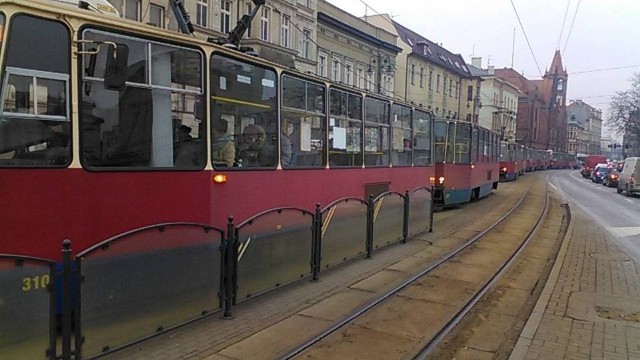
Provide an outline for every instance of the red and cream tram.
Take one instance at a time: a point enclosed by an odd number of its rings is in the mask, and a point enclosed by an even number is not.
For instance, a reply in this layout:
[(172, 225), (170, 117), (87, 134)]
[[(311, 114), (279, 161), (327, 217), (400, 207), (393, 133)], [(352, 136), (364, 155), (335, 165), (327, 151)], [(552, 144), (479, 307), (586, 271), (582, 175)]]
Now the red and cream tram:
[(497, 189), (499, 178), (499, 144), (500, 146), (499, 135), (489, 130), (464, 121), (437, 119), (434, 125), (435, 162), (435, 183), (434, 201), (437, 206), (442, 207), (464, 203), (487, 196), (493, 189)]

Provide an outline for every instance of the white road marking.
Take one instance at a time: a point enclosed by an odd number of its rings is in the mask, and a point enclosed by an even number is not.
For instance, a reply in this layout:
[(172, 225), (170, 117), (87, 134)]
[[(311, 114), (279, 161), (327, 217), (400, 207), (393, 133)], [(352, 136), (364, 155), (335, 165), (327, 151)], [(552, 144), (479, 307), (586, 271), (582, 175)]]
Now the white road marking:
[(631, 236), (640, 235), (640, 227), (608, 227), (608, 231), (612, 233), (614, 235), (618, 237), (626, 237)]

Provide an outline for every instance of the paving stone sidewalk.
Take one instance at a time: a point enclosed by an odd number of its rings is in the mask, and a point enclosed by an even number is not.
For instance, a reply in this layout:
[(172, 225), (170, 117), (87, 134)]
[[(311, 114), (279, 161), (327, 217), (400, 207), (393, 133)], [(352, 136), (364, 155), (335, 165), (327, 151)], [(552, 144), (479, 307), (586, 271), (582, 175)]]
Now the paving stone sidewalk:
[(572, 221), (547, 284), (511, 355), (510, 360), (533, 359), (640, 359), (640, 265), (627, 256), (608, 232), (599, 226), (577, 207), (571, 207)]

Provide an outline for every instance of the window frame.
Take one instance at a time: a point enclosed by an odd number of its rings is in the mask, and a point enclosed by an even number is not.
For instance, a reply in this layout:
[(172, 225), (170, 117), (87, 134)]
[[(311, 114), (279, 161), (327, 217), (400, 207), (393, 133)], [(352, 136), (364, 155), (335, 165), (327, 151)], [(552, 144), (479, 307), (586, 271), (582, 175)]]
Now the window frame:
[[(165, 8), (159, 5), (155, 4), (150, 4), (150, 12), (149, 24), (161, 28), (165, 28)], [(155, 9), (160, 12), (159, 13), (159, 23), (157, 24), (153, 23), (152, 20), (153, 10)]]
[[(328, 89), (327, 96), (328, 114), (329, 123), (327, 126), (327, 135), (334, 131), (333, 130), (336, 121), (344, 121), (350, 124), (358, 123), (358, 126), (351, 126), (348, 128), (357, 128), (359, 132), (359, 147), (358, 152), (348, 152), (345, 148), (344, 152), (332, 150), (333, 148), (329, 146), (329, 141), (327, 144), (328, 157), (327, 162), (330, 168), (337, 169), (352, 168), (362, 168), (364, 165), (364, 144), (363, 140), (364, 112), (364, 102), (365, 97), (360, 93), (347, 90), (341, 87), (332, 85)], [(332, 95), (332, 91), (337, 91), (348, 96), (354, 96), (360, 99), (360, 113), (358, 118), (332, 113), (332, 104), (331, 99)], [(349, 165), (340, 165), (332, 164), (332, 152), (334, 159), (341, 154), (357, 154), (357, 161)], [(333, 120), (334, 125), (331, 124)]]
[[(280, 75), (279, 89), (281, 94), (278, 102), (280, 115), (278, 119), (277, 128), (281, 130), (278, 133), (278, 148), (276, 152), (279, 158), (279, 166), (286, 170), (307, 169), (323, 169), (327, 166), (328, 160), (328, 131), (327, 120), (328, 116), (327, 112), (328, 92), (326, 84), (295, 74), (283, 71)], [(283, 166), (281, 157), (282, 151), (282, 121), (287, 117), (293, 115), (303, 115), (303, 116), (320, 118), (323, 147), (320, 155), (322, 164), (313, 166), (298, 166), (295, 164), (288, 166)], [(284, 85), (285, 83), (285, 76), (305, 83), (305, 85), (310, 84), (322, 87), (324, 100), (322, 108), (322, 112), (316, 112), (317, 108), (311, 109), (307, 108), (309, 99), (306, 87), (305, 90), (305, 109), (287, 106), (284, 105), (285, 93)], [(294, 149), (297, 151), (303, 151), (299, 149)]]
[[(276, 100), (273, 109), (275, 116), (275, 125), (279, 127), (279, 118), (281, 107), (281, 99), (279, 87), (281, 86), (280, 81), (280, 77), (277, 70), (272, 67), (218, 51), (213, 51), (208, 58), (207, 68), (208, 70), (207, 75), (209, 79), (208, 94), (208, 101), (210, 105), (211, 112), (207, 121), (211, 121), (214, 114), (214, 107), (211, 103), (215, 96), (213, 90), (214, 82), (211, 80), (214, 75), (210, 70), (213, 63), (213, 56), (219, 56), (251, 66), (263, 69), (263, 70), (272, 72), (274, 76), (274, 84)], [(251, 166), (217, 167), (212, 164), (213, 168), (219, 171), (272, 171), (278, 169), (279, 167), (279, 130), (275, 130), (278, 134), (276, 135), (278, 144), (273, 148), (273, 154), (275, 161), (273, 165), (267, 166)], [(238, 150), (242, 147), (239, 141), (236, 145), (236, 160), (239, 156)], [(242, 138), (244, 129), (240, 129), (237, 136)], [(273, 135), (265, 130), (266, 136)], [(212, 148), (209, 152), (209, 157), (212, 157)], [(210, 136), (213, 127), (208, 130)]]
[[(413, 107), (407, 105), (396, 103), (392, 103), (390, 107), (390, 117), (391, 139), (391, 144), (390, 151), (391, 157), (390, 162), (393, 167), (409, 167), (413, 166), (413, 148), (412, 144), (414, 140), (413, 123), (414, 110)], [(395, 126), (394, 115), (395, 115), (394, 108), (401, 108), (405, 111), (408, 111), (408, 118), (406, 125), (402, 119), (399, 120), (401, 126)], [(398, 154), (405, 152), (404, 145), (404, 140), (409, 140), (408, 163), (400, 163)], [(397, 136), (397, 132), (400, 132), (403, 138), (403, 151), (396, 151), (394, 148), (394, 141)]]
[(232, 5), (232, 1), (228, 0), (222, 0), (220, 3), (220, 32), (227, 35), (231, 30)]
[(263, 6), (261, 10), (260, 24), (261, 24), (260, 40), (264, 41), (269, 42), (270, 36), (269, 22), (271, 13), (270, 8), (266, 7)]
[[(145, 43), (147, 53), (146, 64), (152, 64), (153, 45), (173, 48), (191, 51), (200, 55), (200, 92), (193, 90), (157, 85), (153, 83), (152, 71), (150, 65), (146, 69), (146, 78), (144, 83), (126, 81), (125, 86), (149, 90), (158, 90), (181, 94), (200, 96), (202, 113), (206, 114), (207, 107), (205, 103), (208, 94), (206, 77), (208, 73), (205, 68), (207, 64), (205, 51), (197, 46), (145, 36), (139, 33), (131, 33), (98, 26), (82, 26), (78, 32), (80, 39), (86, 39), (85, 35), (87, 31), (102, 35), (143, 42)], [(135, 166), (131, 167), (123, 166), (103, 166), (87, 165), (81, 155), (79, 160), (84, 169), (94, 172), (114, 172), (121, 171), (133, 172), (200, 171), (206, 167), (209, 158), (207, 151), (209, 124), (208, 119), (202, 118), (202, 133), (200, 137), (203, 156), (202, 166), (194, 167), (175, 167), (169, 167)], [(84, 94), (83, 88), (86, 82), (104, 83), (104, 78), (84, 75), (82, 58), (80, 61), (80, 75), (78, 79), (79, 94)], [(80, 129), (79, 150), (82, 155), (84, 145), (84, 132)], [(82, 125), (84, 116), (81, 109), (78, 114), (78, 122)]]
[(196, 25), (206, 28), (208, 25), (208, 17), (209, 5), (208, 0), (196, 0)]
[(281, 26), (281, 36), (280, 43), (281, 41), (281, 46), (286, 48), (290, 48), (290, 28), (291, 20), (289, 15), (283, 14), (282, 13)]
[[(391, 125), (390, 121), (391, 115), (391, 102), (387, 100), (381, 99), (374, 96), (366, 96), (364, 99), (363, 108), (364, 112), (363, 125), (363, 143), (364, 165), (367, 169), (369, 167), (374, 168), (389, 167), (391, 162)], [(383, 113), (383, 122), (378, 121), (376, 122), (368, 120), (368, 102), (369, 100), (381, 103), (386, 107), (386, 114)], [(367, 150), (367, 129), (373, 129), (378, 128), (378, 134), (380, 141), (377, 145), (380, 145), (383, 149), (374, 151), (370, 150)], [(380, 156), (379, 159), (383, 159), (381, 164), (367, 165), (367, 157), (371, 158), (371, 155)]]

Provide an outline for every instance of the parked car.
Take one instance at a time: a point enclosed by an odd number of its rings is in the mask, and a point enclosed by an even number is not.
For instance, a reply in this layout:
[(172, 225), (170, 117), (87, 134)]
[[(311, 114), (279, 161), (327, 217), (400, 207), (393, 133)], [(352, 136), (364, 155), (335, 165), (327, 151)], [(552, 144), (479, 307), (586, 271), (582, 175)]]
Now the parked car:
[(619, 173), (617, 169), (618, 168), (611, 167), (613, 168), (609, 168), (602, 182), (604, 186), (611, 187), (616, 187), (618, 186), (619, 178)]
[(592, 183), (593, 182), (598, 183), (602, 183), (604, 178), (608, 172), (609, 168), (606, 164), (598, 164), (593, 170), (591, 176)]
[(620, 174), (619, 181), (617, 188), (617, 192), (620, 193), (625, 192), (626, 196), (630, 196), (636, 193), (640, 193), (640, 157), (630, 157), (625, 159), (623, 169)]

